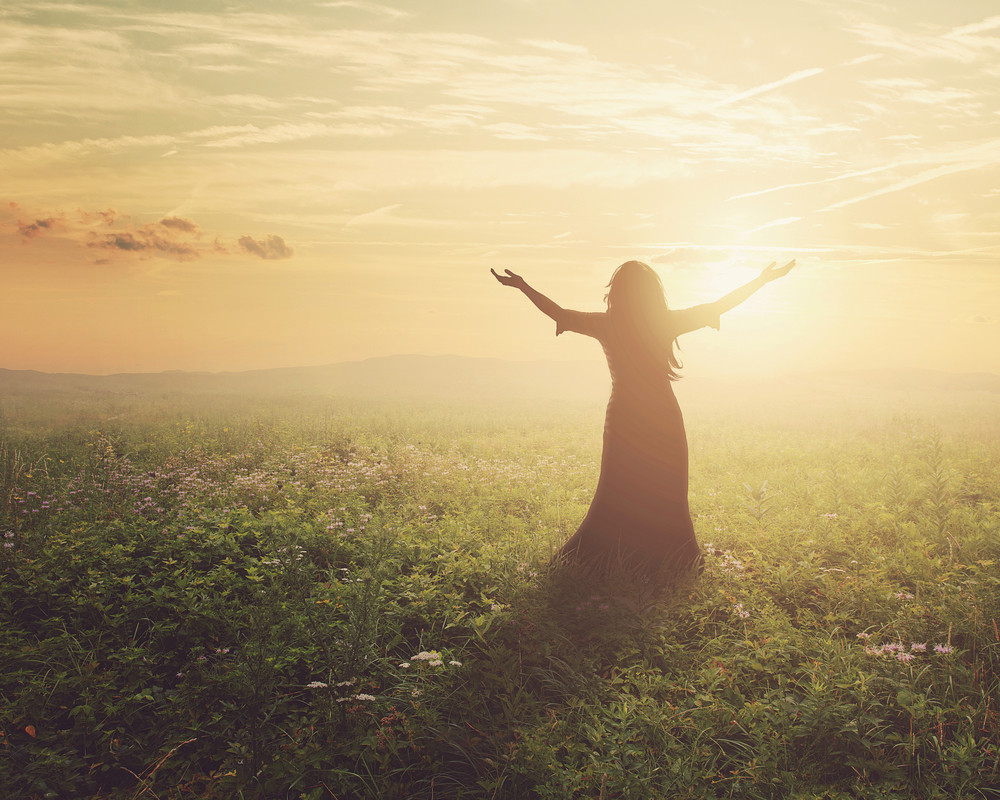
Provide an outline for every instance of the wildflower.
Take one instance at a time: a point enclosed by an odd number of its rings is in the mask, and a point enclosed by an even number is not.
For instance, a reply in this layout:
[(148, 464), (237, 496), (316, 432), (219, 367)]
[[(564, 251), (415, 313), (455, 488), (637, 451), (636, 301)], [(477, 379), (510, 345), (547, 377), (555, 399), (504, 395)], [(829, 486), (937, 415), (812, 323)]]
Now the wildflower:
[(434, 667), (441, 666), (443, 665), (443, 661), (440, 659), (434, 659), (436, 660), (429, 661), (429, 665)]
[(898, 652), (895, 657), (902, 662), (907, 662), (912, 661), (914, 657), (911, 653), (903, 652)]
[(354, 695), (354, 699), (360, 701), (373, 701), (377, 698), (368, 694), (361, 693)]
[(316, 689), (321, 688), (327, 688), (328, 684), (324, 682), (318, 681), (313, 681), (306, 685), (306, 688)]
[(895, 594), (895, 598), (902, 600), (910, 600), (914, 599), (914, 595), (910, 593), (904, 591), (900, 591)]
[(832, 519), (837, 519), (839, 515), (835, 512), (831, 512), (829, 513), (825, 513), (821, 515), (823, 518)]
[(411, 664), (408, 662), (403, 661), (405, 662), (401, 662), (398, 666), (399, 668), (406, 669), (410, 668)]
[(950, 654), (954, 652), (954, 648), (948, 644), (939, 644), (934, 647), (935, 652), (939, 654)]
[(345, 687), (354, 685), (357, 681), (356, 677), (352, 679), (338, 682), (334, 685), (337, 687)]
[(451, 666), (460, 667), (462, 666), (462, 662), (455, 660), (451, 660), (449, 663)]
[(926, 643), (912, 643), (910, 648), (911, 652), (925, 652), (927, 648)]
[(421, 652), (411, 657), (410, 661), (418, 661), (422, 660), (429, 661), (440, 659), (440, 654), (435, 651), (421, 651)]
[(871, 634), (866, 632), (860, 632), (856, 635), (858, 639), (865, 641), (866, 641), (870, 638)]

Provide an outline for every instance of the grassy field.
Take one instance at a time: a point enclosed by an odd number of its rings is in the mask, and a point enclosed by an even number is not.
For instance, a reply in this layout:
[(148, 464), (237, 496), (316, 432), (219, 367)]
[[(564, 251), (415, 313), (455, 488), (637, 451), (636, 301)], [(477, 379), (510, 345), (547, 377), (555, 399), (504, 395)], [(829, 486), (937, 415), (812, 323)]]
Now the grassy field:
[(599, 401), (571, 405), (398, 403), (322, 398), (0, 397), (0, 796), (22, 798), (783, 798), (1000, 797), (1000, 405), (995, 396), (776, 395), (684, 396), (691, 451), (691, 503), (707, 562), (703, 574), (666, 589), (622, 574), (600, 581), (549, 568), (549, 559), (583, 517), (598, 476), (603, 409)]

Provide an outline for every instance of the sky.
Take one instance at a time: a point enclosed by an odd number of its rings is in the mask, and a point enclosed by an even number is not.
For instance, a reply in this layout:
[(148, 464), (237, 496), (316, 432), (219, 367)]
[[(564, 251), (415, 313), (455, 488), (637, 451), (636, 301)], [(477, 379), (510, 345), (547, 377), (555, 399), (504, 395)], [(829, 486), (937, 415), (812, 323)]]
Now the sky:
[(497, 284), (488, 269), (512, 269), (562, 306), (599, 311), (613, 268), (630, 258), (644, 260), (660, 272), (672, 308), (710, 301), (750, 279), (768, 262), (796, 258), (797, 268), (724, 317), (721, 331), (697, 331), (680, 340), (686, 375), (723, 375), (825, 369), (923, 368), (1000, 373), (1000, 9), (995, 0), (777, 0), (668, 3), (511, 0), (376, 2), (364, 0), (50, 2), (3, 0), (0, 26), (0, 368), (101, 374), (179, 369), (225, 371), (331, 363), (402, 353), (449, 354), (522, 360), (601, 358), (599, 345), (574, 334), (554, 337), (554, 326), (513, 290)]

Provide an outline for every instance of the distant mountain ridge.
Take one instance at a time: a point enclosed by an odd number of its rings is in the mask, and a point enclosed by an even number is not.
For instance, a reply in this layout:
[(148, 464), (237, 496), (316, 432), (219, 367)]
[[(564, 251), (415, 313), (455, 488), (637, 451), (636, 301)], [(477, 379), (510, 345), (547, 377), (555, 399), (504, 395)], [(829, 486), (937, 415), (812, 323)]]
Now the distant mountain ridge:
[[(528, 395), (534, 397), (606, 397), (609, 384), (606, 367), (599, 361), (516, 361), (458, 356), (397, 355), (318, 366), (276, 368), (235, 372), (196, 372), (178, 371), (97, 375), (0, 369), (0, 394), (17, 395), (49, 394), (70, 395), (243, 394), (285, 395), (294, 394), (434, 398), (466, 398)], [(920, 369), (888, 369), (882, 370), (826, 371), (792, 374), (778, 378), (685, 378), (682, 383), (710, 386), (789, 383), (818, 389), (848, 386), (891, 391), (983, 392), (1000, 394), (1000, 375), (989, 373), (957, 373)]]
[(527, 389), (533, 395), (558, 396), (570, 391), (605, 391), (609, 380), (602, 363), (546, 361), (523, 362), (456, 356), (397, 355), (317, 366), (277, 368), (236, 372), (195, 372), (123, 373), (100, 376), (70, 373), (49, 373), (0, 369), (0, 394), (254, 394), (325, 394), (359, 396), (404, 396), (408, 397), (487, 396), (496, 392), (509, 394), (513, 385)]

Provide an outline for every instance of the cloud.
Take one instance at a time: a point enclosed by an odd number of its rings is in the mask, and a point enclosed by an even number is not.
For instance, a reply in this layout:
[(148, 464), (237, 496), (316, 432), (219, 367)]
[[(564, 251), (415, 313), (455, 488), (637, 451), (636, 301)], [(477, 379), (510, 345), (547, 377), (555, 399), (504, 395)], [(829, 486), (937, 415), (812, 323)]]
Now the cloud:
[(817, 67), (800, 70), (778, 80), (760, 85), (720, 100), (711, 106), (712, 110), (782, 87), (822, 73), (826, 70)]
[(349, 9), (361, 11), (392, 19), (400, 19), (412, 17), (412, 13), (393, 8), (385, 5), (364, 0), (332, 0), (329, 2), (318, 3), (320, 7), (336, 9)]
[(199, 241), (187, 238), (198, 228), (188, 221), (171, 218), (171, 222), (189, 223), (192, 227), (152, 223), (130, 230), (121, 230), (109, 233), (90, 233), (90, 240), (85, 243), (88, 248), (112, 251), (121, 251), (138, 254), (142, 257), (158, 256), (181, 261), (191, 261), (200, 257), (206, 248)]
[(160, 225), (189, 233), (195, 233), (198, 229), (199, 225), (188, 219), (176, 217), (168, 217), (160, 220)]
[(950, 115), (963, 108), (970, 112), (975, 109), (971, 104), (977, 99), (977, 93), (969, 89), (961, 89), (951, 86), (942, 86), (927, 80), (905, 77), (876, 78), (862, 82), (876, 93), (895, 102), (903, 102), (945, 109)]
[(567, 54), (584, 55), (589, 53), (588, 49), (580, 45), (573, 44), (552, 40), (523, 39), (521, 42), (526, 45), (551, 52)]
[(63, 220), (55, 217), (50, 217), (43, 219), (37, 219), (33, 222), (29, 223), (18, 222), (17, 227), (19, 234), (26, 240), (35, 238), (44, 234), (62, 229), (64, 226)]
[(370, 212), (365, 213), (354, 217), (345, 223), (345, 227), (358, 226), (379, 222), (390, 216), (393, 211), (401, 207), (399, 203), (385, 206)]
[(994, 57), (1000, 46), (1000, 42), (994, 37), (987, 37), (978, 35), (1000, 28), (1000, 16), (992, 16), (981, 21), (933, 33), (913, 33), (894, 27), (868, 21), (860, 21), (847, 26), (847, 30), (857, 35), (867, 44), (916, 59), (933, 58), (968, 63), (974, 62), (982, 56)]
[(967, 319), (967, 323), (974, 325), (992, 325), (997, 323), (996, 319), (990, 316), (980, 314), (977, 314)]
[(237, 243), (242, 250), (266, 260), (277, 260), (291, 258), (294, 252), (292, 248), (287, 245), (281, 236), (272, 234), (259, 241), (248, 235), (239, 238)]
[(728, 201), (758, 196), (787, 189), (809, 186), (861, 177), (905, 166), (901, 164), (884, 164), (868, 169), (848, 172), (816, 180), (784, 184), (759, 190), (733, 195), (727, 198)]
[(745, 231), (745, 233), (750, 233), (773, 227), (787, 225), (799, 221), (801, 218), (797, 216), (789, 216), (768, 222)]
[[(218, 236), (207, 236), (195, 221), (185, 217), (167, 216), (154, 222), (140, 223), (113, 209), (92, 211), (79, 208), (76, 212), (39, 215), (32, 222), (14, 221), (13, 226), (26, 243), (45, 235), (58, 232), (59, 236), (89, 250), (103, 251), (104, 255), (94, 263), (109, 263), (117, 257), (146, 259), (159, 258), (184, 262), (196, 260), (206, 255), (224, 256), (244, 252), (270, 260), (291, 258), (294, 251), (281, 236), (271, 234), (259, 239), (246, 235), (231, 244)], [(23, 209), (16, 203), (9, 203), (12, 214), (22, 213)]]
[(938, 178), (958, 173), (979, 169), (997, 163), (997, 156), (985, 157), (941, 165), (931, 169), (924, 170), (914, 175), (886, 186), (849, 198), (831, 204), (820, 210), (826, 211), (844, 207), (883, 195), (900, 191), (919, 185)]

